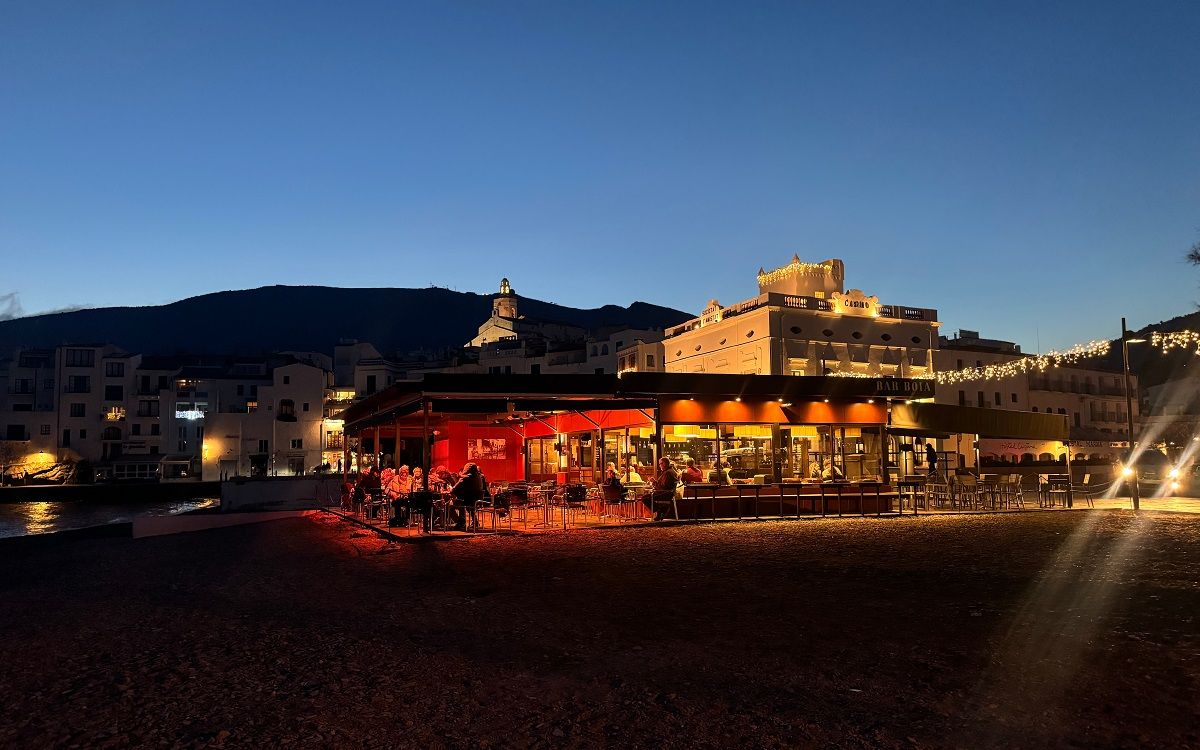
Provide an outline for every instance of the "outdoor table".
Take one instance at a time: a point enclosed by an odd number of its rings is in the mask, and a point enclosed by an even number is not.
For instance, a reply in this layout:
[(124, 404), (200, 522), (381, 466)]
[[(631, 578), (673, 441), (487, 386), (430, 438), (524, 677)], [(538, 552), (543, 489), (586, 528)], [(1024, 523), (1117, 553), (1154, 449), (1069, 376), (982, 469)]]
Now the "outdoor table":
[(715, 505), (718, 488), (722, 485), (714, 483), (693, 483), (684, 485), (683, 495), (686, 500), (691, 492), (690, 498), (695, 501), (695, 514), (697, 521), (700, 517), (700, 492), (708, 492), (711, 505), (711, 517), (715, 518)]
[(1046, 489), (1046, 497), (1048, 507), (1055, 507), (1055, 495), (1062, 495), (1064, 506), (1068, 508), (1073, 507), (1072, 484), (1069, 475), (1056, 474), (1047, 476)]
[(843, 516), (842, 499), (842, 489), (850, 484), (849, 482), (842, 480), (835, 481), (821, 482), (819, 486), (821, 499), (821, 516), (827, 515), (827, 502), (825, 490), (827, 486), (835, 489), (838, 502), (838, 516)]
[(982, 499), (986, 500), (993, 510), (999, 506), (999, 500), (1003, 481), (1001, 476), (996, 474), (981, 474), (978, 479), (978, 492)]
[(902, 505), (906, 490), (908, 490), (911, 496), (914, 515), (917, 514), (919, 495), (918, 491), (924, 489), (926, 482), (924, 478), (907, 478), (897, 480), (896, 484), (899, 495), (900, 511), (902, 514)]
[[(759, 518), (759, 502), (762, 490), (768, 485), (762, 484), (740, 483), (735, 485), (737, 492), (737, 516), (739, 520), (742, 518), (742, 501), (746, 492), (752, 492), (754, 497), (755, 505), (755, 518)], [(779, 512), (779, 516), (783, 516), (782, 497), (781, 495)]]

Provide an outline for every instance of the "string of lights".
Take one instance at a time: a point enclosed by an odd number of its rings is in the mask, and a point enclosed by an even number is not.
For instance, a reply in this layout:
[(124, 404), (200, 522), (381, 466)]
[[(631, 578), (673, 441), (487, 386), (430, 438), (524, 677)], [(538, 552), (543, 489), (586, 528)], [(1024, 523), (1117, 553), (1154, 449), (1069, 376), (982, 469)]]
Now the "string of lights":
[(1164, 354), (1176, 349), (1192, 349), (1196, 355), (1200, 357), (1200, 332), (1185, 330), (1165, 333), (1153, 332), (1150, 336), (1150, 341), (1152, 345), (1159, 348)]
[(1104, 340), (1098, 340), (1083, 344), (1078, 344), (1063, 351), (1052, 351), (1042, 355), (1026, 357), (977, 367), (938, 372), (935, 376), (938, 383), (944, 385), (983, 380), (1000, 380), (1031, 372), (1040, 372), (1066, 364), (1072, 364), (1084, 359), (1104, 356), (1110, 351), (1111, 342)]
[[(1070, 365), (1085, 359), (1106, 356), (1111, 348), (1111, 341), (1097, 340), (1082, 344), (1078, 344), (1062, 351), (1052, 351), (1042, 355), (1024, 357), (977, 367), (937, 372), (933, 375), (916, 375), (916, 379), (931, 378), (941, 385), (949, 385), (970, 382), (1007, 379), (1031, 372), (1038, 373), (1064, 365)], [(1183, 330), (1172, 332), (1152, 332), (1149, 337), (1150, 343), (1165, 354), (1177, 350), (1189, 350), (1200, 357), (1200, 331)], [(830, 374), (839, 377), (871, 378), (877, 376), (861, 372), (841, 371)]]

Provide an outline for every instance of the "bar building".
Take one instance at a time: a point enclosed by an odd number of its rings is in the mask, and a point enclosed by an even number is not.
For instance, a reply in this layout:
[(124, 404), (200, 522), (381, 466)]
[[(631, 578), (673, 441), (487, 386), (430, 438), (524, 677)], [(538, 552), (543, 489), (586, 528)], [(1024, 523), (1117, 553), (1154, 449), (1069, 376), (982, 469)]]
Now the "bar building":
[(666, 330), (662, 344), (664, 371), (680, 373), (787, 375), (817, 376), (833, 374), (878, 377), (920, 378), (933, 373), (932, 351), (937, 344), (939, 323), (934, 309), (882, 304), (877, 297), (856, 289), (844, 288), (845, 266), (838, 258), (807, 264), (794, 255), (790, 263), (774, 270), (757, 272), (759, 296), (727, 307), (712, 299), (699, 317)]

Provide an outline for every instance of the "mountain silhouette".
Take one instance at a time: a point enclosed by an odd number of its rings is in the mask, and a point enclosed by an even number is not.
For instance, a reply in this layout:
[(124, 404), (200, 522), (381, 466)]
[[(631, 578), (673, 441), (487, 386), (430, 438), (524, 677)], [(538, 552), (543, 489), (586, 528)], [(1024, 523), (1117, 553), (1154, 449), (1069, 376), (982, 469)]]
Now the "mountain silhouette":
[[(331, 354), (339, 340), (354, 339), (374, 344), (382, 354), (463, 346), (491, 314), (492, 296), (439, 288), (352, 288), (278, 285), (246, 290), (216, 292), (157, 306), (94, 308), (24, 317), (0, 322), (0, 351), (8, 352), (17, 347), (48, 347), (73, 343), (111, 343), (133, 353), (168, 355), (181, 353), (254, 355), (286, 350), (315, 351)], [(523, 297), (518, 299), (522, 316), (557, 321), (589, 329), (625, 325), (636, 328), (664, 328), (694, 317), (678, 310), (641, 302), (624, 307), (613, 305), (584, 310)]]

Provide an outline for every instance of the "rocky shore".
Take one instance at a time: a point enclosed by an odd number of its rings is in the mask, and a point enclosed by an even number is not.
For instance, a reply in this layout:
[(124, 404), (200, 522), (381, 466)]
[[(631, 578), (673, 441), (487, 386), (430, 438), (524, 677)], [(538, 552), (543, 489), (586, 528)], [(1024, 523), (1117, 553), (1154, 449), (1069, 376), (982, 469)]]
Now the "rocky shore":
[(88, 539), (23, 548), (0, 559), (0, 746), (11, 747), (989, 747), (1200, 747), (1194, 708), (1200, 704), (1200, 518), (1185, 515), (1064, 512), (990, 516), (729, 524), (392, 544), (325, 515), (162, 538)]

